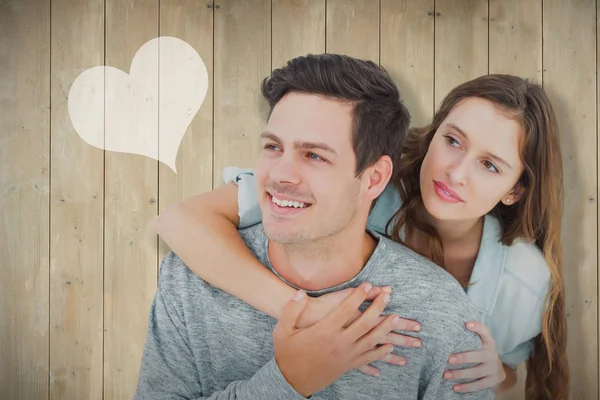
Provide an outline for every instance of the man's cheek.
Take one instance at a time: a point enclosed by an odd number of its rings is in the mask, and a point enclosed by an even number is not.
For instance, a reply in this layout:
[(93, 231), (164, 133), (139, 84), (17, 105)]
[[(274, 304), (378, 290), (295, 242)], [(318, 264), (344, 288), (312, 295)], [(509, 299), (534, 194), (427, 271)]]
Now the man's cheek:
[(264, 157), (260, 157), (255, 167), (254, 173), (255, 177), (256, 180), (259, 185), (263, 185), (265, 181), (268, 176), (268, 169), (269, 171), (268, 163), (262, 158)]

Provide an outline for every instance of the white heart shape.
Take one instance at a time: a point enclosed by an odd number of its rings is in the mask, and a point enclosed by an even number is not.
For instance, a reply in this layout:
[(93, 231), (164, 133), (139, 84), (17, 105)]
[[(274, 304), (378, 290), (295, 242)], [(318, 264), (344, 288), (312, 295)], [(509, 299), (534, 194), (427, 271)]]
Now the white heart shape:
[(176, 157), (182, 139), (189, 125), (200, 108), (206, 96), (208, 88), (208, 73), (205, 64), (193, 47), (181, 39), (165, 36), (150, 40), (137, 51), (132, 61), (129, 74), (112, 67), (97, 66), (86, 70), (77, 77), (71, 86), (68, 97), (69, 114), (74, 127), (79, 136), (90, 145), (104, 150), (143, 155), (162, 162), (176, 172)]

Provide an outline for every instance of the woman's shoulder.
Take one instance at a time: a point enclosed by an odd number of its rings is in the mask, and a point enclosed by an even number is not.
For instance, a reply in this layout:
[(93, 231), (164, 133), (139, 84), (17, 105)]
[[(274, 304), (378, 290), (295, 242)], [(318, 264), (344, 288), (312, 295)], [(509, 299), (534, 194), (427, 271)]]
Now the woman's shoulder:
[(542, 252), (536, 244), (523, 240), (518, 240), (510, 245), (505, 245), (500, 242), (500, 223), (495, 217), (488, 215), (486, 218), (480, 251), (473, 274), (476, 282), (467, 292), (472, 301), (487, 314), (484, 322), (491, 330), (504, 363), (515, 366), (527, 358), (532, 350), (529, 341), (541, 332), (545, 300), (550, 282), (550, 272)]
[[(484, 235), (480, 252), (488, 256), (487, 262), (494, 260), (501, 264), (495, 266), (504, 278), (510, 281), (512, 290), (521, 290), (530, 292), (534, 296), (545, 296), (548, 289), (548, 284), (550, 280), (550, 270), (541, 250), (535, 243), (520, 239), (515, 240), (512, 244), (508, 245), (500, 243), (500, 223), (495, 217), (488, 215), (485, 222)], [(491, 247), (492, 245), (496, 249), (485, 249), (484, 246)]]
[(529, 290), (540, 295), (545, 295), (546, 290), (551, 277), (549, 267), (542, 252), (536, 244), (523, 240), (517, 240), (511, 245), (507, 246), (507, 253), (505, 269), (505, 273), (511, 276)]

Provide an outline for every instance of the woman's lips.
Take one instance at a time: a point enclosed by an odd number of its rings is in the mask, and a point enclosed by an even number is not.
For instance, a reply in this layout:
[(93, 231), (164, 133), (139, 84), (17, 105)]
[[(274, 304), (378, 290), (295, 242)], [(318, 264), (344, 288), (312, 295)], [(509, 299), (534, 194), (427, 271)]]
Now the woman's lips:
[(459, 196), (450, 188), (442, 182), (434, 181), (434, 189), (437, 195), (443, 200), (447, 202), (457, 203), (458, 202), (464, 202), (464, 200)]

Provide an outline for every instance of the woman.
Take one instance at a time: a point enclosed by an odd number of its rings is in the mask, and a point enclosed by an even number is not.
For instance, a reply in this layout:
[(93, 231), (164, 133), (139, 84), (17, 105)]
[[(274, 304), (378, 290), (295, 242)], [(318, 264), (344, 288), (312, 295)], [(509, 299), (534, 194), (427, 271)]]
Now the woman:
[[(569, 387), (560, 230), (562, 203), (562, 171), (558, 127), (552, 107), (541, 87), (514, 76), (490, 74), (465, 83), (452, 90), (444, 100), (429, 126), (410, 131), (406, 138), (397, 181), (391, 183), (377, 201), (369, 217), (369, 228), (388, 235), (434, 261), (454, 276), (463, 286), (472, 302), (483, 311), (484, 320), (466, 325), (482, 337), (485, 350), (450, 356), (449, 364), (479, 363), (478, 367), (444, 373), (448, 380), (469, 378), (477, 381), (453, 387), (458, 391), (474, 391), (491, 387), (499, 394), (516, 384), (516, 366), (527, 359), (527, 397), (538, 399), (567, 399)], [(261, 222), (251, 171), (233, 170), (227, 172), (236, 183), (182, 202), (165, 211), (157, 221), (157, 232), (194, 272), (206, 280), (276, 318), (295, 291), (268, 272), (254, 259), (237, 234), (236, 225), (243, 227)], [(343, 292), (312, 300), (304, 322), (310, 324), (340, 303)], [(375, 368), (366, 366), (362, 372), (375, 374)]]

